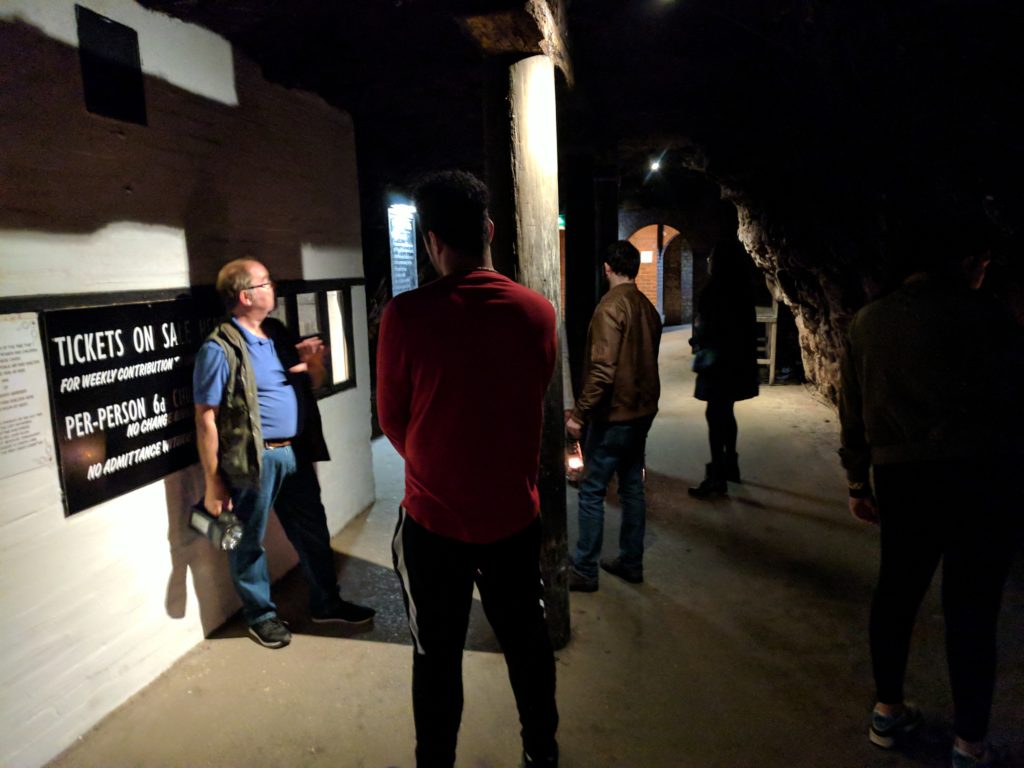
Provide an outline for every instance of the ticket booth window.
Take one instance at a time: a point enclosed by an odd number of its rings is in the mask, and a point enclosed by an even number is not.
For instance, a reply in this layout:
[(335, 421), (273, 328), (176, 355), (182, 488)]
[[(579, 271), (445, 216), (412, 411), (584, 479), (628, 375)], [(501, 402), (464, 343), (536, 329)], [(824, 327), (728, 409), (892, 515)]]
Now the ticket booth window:
[(356, 386), (355, 371), (351, 290), (351, 281), (339, 280), (281, 282), (278, 291), (278, 306), (272, 314), (280, 319), (301, 338), (319, 336), (329, 348), (324, 359), (327, 375), (325, 384), (315, 393), (321, 397)]
[(298, 323), (297, 333), (304, 338), (312, 336), (322, 335), (322, 328), (318, 308), (318, 293), (301, 293), (296, 296), (297, 317)]
[(345, 318), (351, 316), (346, 307), (346, 294), (342, 291), (327, 291), (326, 302), (330, 335), (333, 342), (331, 346), (331, 354), (332, 364), (331, 368), (332, 384), (337, 385), (342, 384), (350, 378), (349, 349), (346, 331)]

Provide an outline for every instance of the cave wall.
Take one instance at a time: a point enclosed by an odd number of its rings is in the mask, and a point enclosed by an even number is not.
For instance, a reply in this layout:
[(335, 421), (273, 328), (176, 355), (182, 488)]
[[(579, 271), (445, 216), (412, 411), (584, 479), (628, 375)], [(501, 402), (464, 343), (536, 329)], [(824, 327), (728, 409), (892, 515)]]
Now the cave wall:
[[(733, 198), (737, 213), (737, 236), (755, 263), (765, 274), (772, 293), (792, 311), (798, 332), (801, 357), (805, 376), (832, 404), (838, 401), (839, 365), (845, 345), (845, 334), (850, 318), (877, 290), (879, 283), (863, 276), (850, 256), (828, 251), (828, 243), (801, 247), (786, 228), (774, 226), (770, 215), (751, 201)], [(869, 245), (860, 254), (870, 252)], [(790, 228), (799, 230), (799, 224)]]
[[(1019, 256), (1020, 192), (1014, 177), (1022, 170), (1022, 146), (1008, 116), (1020, 106), (1020, 94), (1013, 89), (1012, 38), (1021, 28), (1021, 15), (1007, 3), (970, 4), (956, 1), (926, 8), (920, 4), (864, 4), (856, 9), (811, 2), (803, 4), (804, 14), (763, 15), (755, 21), (789, 51), (776, 50), (749, 90), (762, 89), (746, 106), (758, 108), (773, 102), (778, 121), (757, 124), (757, 130), (730, 131), (704, 142), (705, 171), (721, 183), (724, 198), (737, 205), (739, 238), (795, 314), (806, 377), (830, 400), (836, 402), (839, 364), (849, 320), (857, 309), (892, 286), (906, 269), (908, 243), (896, 244), (892, 234), (910, 218), (918, 228), (919, 237), (908, 249), (920, 249), (933, 264), (956, 255), (951, 249), (976, 247), (963, 230), (974, 211), (985, 214), (1005, 265), (989, 279), (993, 292), (1009, 294)], [(732, 100), (718, 120), (741, 105)]]

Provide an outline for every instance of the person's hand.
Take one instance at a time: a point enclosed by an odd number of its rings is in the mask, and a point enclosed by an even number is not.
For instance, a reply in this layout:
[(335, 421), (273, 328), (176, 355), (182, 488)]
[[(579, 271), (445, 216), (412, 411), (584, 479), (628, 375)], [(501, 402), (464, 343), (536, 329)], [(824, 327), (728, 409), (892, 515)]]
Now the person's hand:
[(583, 424), (570, 416), (567, 419), (565, 423), (566, 432), (575, 440), (580, 440), (582, 433)]
[(861, 498), (849, 497), (849, 510), (854, 518), (865, 523), (874, 524), (879, 524), (879, 514), (876, 502), (873, 497), (869, 496)]
[(309, 373), (313, 388), (317, 389), (324, 385), (326, 380), (325, 355), (327, 348), (319, 336), (313, 336), (299, 342), (296, 347), (300, 360), (298, 364), (288, 370), (292, 373)]
[(327, 348), (319, 336), (312, 336), (301, 341), (295, 345), (299, 358), (302, 363), (308, 363), (322, 358)]
[(230, 511), (233, 506), (230, 492), (223, 480), (218, 474), (212, 479), (207, 479), (203, 503), (207, 511), (214, 517), (218, 517), (225, 510)]
[(564, 419), (567, 422), (570, 418), (574, 410), (570, 409), (565, 409), (563, 413)]

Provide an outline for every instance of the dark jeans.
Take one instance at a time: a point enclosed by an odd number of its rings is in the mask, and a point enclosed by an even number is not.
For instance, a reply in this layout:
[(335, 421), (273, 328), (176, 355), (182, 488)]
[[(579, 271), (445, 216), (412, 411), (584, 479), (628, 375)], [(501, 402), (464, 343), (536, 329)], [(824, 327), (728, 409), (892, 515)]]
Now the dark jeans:
[(624, 567), (634, 573), (642, 570), (646, 514), (643, 476), (646, 438), (654, 418), (650, 416), (627, 422), (596, 422), (589, 425), (584, 447), (584, 469), (578, 495), (579, 536), (572, 566), (581, 574), (589, 578), (596, 578), (603, 540), (604, 522), (604, 502), (609, 482), (615, 473), (618, 477), (618, 495), (621, 503), (622, 519), (619, 541), (619, 556)]
[(721, 464), (730, 460), (736, 453), (738, 429), (734, 413), (734, 400), (709, 400), (706, 407), (706, 418), (708, 426), (708, 434), (712, 463)]
[(449, 768), (454, 765), (457, 739), (463, 705), (461, 663), (475, 583), (480, 593), (482, 606), (503, 651), (520, 718), (524, 750), (539, 758), (554, 753), (558, 716), (555, 700), (555, 663), (544, 617), (543, 592), (539, 566), (541, 527), (539, 518), (517, 534), (490, 544), (470, 544), (433, 534), (401, 510), (392, 545), (394, 567), (400, 580), (414, 646), (413, 673), (413, 706), (417, 743), (416, 750), (417, 768)]
[(945, 622), (947, 659), (955, 710), (955, 735), (969, 741), (983, 741), (988, 728), (996, 671), (996, 627), (1003, 588), (1013, 555), (1015, 538), (1008, 489), (1014, 475), (990, 463), (964, 462), (926, 462), (876, 466), (874, 477), (881, 518), (881, 557), (879, 577), (871, 609), (870, 642), (878, 702), (893, 704), (904, 701), (903, 685), (915, 617), (941, 558), (943, 564), (942, 599)]
[(265, 450), (259, 487), (244, 489), (233, 493), (234, 512), (244, 522), (244, 533), (237, 548), (229, 552), (229, 564), (235, 588), (242, 601), (244, 618), (251, 625), (277, 615), (277, 609), (271, 599), (270, 581), (263, 541), (272, 505), (288, 538), (297, 552), (302, 569), (310, 585), (310, 607), (314, 615), (322, 614), (335, 607), (340, 600), (334, 561), (318, 479), (311, 463), (298, 461), (291, 446)]

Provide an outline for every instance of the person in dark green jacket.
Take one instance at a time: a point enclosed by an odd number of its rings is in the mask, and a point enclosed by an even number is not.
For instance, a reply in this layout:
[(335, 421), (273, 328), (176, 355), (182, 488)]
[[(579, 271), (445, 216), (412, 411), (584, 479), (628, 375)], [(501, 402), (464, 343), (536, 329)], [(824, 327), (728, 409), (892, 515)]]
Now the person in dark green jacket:
[[(840, 399), (841, 457), (848, 476), (850, 513), (858, 520), (880, 525), (881, 558), (878, 582), (872, 603), (869, 634), (877, 696), (868, 736), (873, 744), (889, 749), (923, 720), (919, 708), (905, 701), (903, 685), (916, 613), (941, 559), (948, 662), (955, 710), (953, 768), (978, 768), (995, 764), (985, 746), (996, 671), (996, 626), (1003, 586), (1012, 560), (1020, 514), (1019, 501), (1011, 495), (1020, 456), (1021, 333), (1009, 316), (980, 291), (988, 255), (973, 254), (949, 267), (941, 264), (912, 272), (894, 292), (861, 308), (850, 324), (848, 349), (843, 362)], [(905, 246), (920, 249), (922, 263), (935, 252), (920, 241)]]

